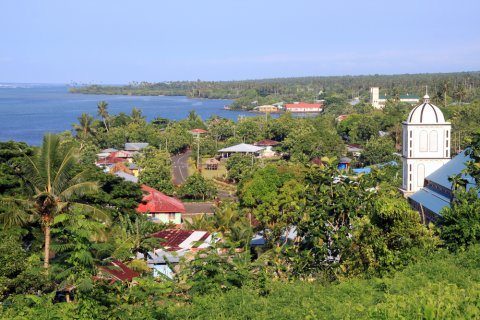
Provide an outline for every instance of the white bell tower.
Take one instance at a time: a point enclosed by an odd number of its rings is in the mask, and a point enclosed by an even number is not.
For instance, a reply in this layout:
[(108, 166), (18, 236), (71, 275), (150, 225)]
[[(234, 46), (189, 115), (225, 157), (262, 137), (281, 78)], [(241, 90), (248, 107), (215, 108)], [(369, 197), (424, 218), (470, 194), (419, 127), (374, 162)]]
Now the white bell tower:
[(406, 121), (402, 123), (403, 135), (403, 150), (402, 154), (403, 172), (403, 179), (402, 188), (405, 196), (409, 196), (423, 187), (425, 178), (450, 160), (450, 148), (451, 124), (445, 121), (444, 116), (440, 109), (431, 103), (428, 94), (426, 94), (422, 104), (412, 109)]

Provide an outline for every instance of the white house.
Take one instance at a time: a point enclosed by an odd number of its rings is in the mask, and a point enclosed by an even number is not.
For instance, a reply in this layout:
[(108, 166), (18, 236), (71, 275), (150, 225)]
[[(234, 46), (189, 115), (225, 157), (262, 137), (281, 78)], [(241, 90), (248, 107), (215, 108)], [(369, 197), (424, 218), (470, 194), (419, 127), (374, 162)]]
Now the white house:
[(403, 133), (403, 150), (402, 154), (403, 170), (403, 179), (402, 188), (405, 195), (407, 196), (421, 189), (424, 185), (425, 178), (448, 162), (450, 159), (450, 148), (451, 124), (445, 121), (444, 116), (440, 109), (431, 103), (428, 95), (425, 95), (423, 103), (412, 109), (406, 121), (402, 123)]
[(242, 143), (237, 145), (236, 145), (218, 150), (219, 153), (221, 153), (222, 158), (227, 158), (236, 153), (244, 154), (248, 155), (249, 154), (256, 156), (260, 156), (263, 150), (267, 149), (266, 148), (249, 144)]

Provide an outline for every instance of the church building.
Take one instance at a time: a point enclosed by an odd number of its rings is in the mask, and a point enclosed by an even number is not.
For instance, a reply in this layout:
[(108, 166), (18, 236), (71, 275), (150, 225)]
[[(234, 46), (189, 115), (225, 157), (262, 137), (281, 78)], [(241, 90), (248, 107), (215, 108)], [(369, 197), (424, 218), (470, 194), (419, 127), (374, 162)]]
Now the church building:
[[(459, 154), (450, 160), (451, 123), (445, 121), (444, 116), (439, 108), (430, 103), (429, 96), (425, 94), (423, 103), (412, 109), (406, 121), (402, 123), (403, 131), (403, 152), (402, 156), (403, 168), (403, 176), (402, 191), (414, 208), (419, 211), (425, 221), (435, 221), (441, 216), (441, 212), (444, 207), (449, 206), (453, 198), (452, 183), (449, 178), (461, 173), (466, 166), (466, 162), (472, 160), (463, 152)], [(467, 189), (475, 185), (473, 178), (463, 174), (462, 178), (468, 181)]]
[(426, 177), (441, 167), (450, 160), (450, 146), (451, 124), (445, 121), (442, 111), (436, 106), (430, 103), (429, 95), (425, 95), (423, 103), (412, 109), (406, 121), (402, 123), (403, 135), (403, 151), (402, 155), (403, 169), (403, 182), (402, 189), (407, 196), (421, 189), (424, 185), (425, 176)]

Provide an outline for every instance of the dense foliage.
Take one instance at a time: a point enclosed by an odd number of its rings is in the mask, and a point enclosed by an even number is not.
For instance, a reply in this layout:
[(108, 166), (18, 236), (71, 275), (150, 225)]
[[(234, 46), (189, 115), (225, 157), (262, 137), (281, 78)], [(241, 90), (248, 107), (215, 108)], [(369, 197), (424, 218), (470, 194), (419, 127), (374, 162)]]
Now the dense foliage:
[(302, 100), (310, 101), (323, 98), (331, 105), (337, 105), (339, 101), (359, 96), (365, 98), (369, 95), (369, 87), (381, 87), (384, 92), (394, 97), (404, 93), (423, 95), (425, 86), (430, 88), (431, 95), (435, 102), (445, 104), (453, 100), (459, 102), (469, 102), (479, 98), (480, 72), (464, 72), (460, 73), (415, 74), (395, 75), (336, 76), (324, 77), (313, 77), (214, 82), (210, 81), (183, 81), (154, 83), (142, 82), (133, 82), (125, 86), (106, 86), (94, 85), (70, 88), (71, 92), (79, 93), (100, 94), (151, 95), (182, 95), (194, 98), (210, 98), (237, 99), (231, 107), (251, 109), (257, 105), (268, 104), (284, 101), (288, 102)]

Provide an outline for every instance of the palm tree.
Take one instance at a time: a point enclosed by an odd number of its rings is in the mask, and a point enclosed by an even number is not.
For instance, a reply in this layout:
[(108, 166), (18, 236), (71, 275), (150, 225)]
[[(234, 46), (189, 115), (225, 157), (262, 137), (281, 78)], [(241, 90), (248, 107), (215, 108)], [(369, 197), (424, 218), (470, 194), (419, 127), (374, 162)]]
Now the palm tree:
[[(79, 209), (102, 221), (107, 222), (108, 218), (104, 212), (87, 204), (76, 202), (73, 198), (98, 190), (98, 183), (86, 180), (87, 170), (78, 172), (77, 167), (79, 159), (79, 149), (73, 146), (62, 145), (58, 135), (48, 134), (44, 136), (42, 145), (32, 157), (26, 156), (20, 173), (26, 184), (28, 196), (26, 199), (20, 197), (12, 198), (3, 198), (2, 202), (6, 204), (18, 204), (20, 210), (13, 210), (7, 215), (0, 215), (0, 221), (7, 225), (29, 221), (40, 221), (44, 235), (44, 266), (47, 270), (49, 266), (51, 236), (50, 231), (51, 226), (75, 208)], [(30, 215), (25, 220), (25, 211)], [(13, 211), (18, 214), (12, 214)]]
[(86, 140), (89, 136), (94, 136), (96, 133), (95, 127), (94, 129), (92, 125), (93, 123), (93, 117), (85, 113), (81, 113), (83, 114), (78, 118), (79, 122), (79, 124), (74, 124), (73, 126), (77, 133), (77, 136), (81, 138), (82, 140)]
[(142, 111), (139, 109), (135, 107), (134, 107), (131, 112), (131, 118), (134, 123), (139, 123), (143, 122), (145, 117), (142, 115)]
[(102, 118), (105, 129), (107, 131), (109, 130), (108, 126), (108, 122), (109, 116), (107, 108), (108, 104), (106, 101), (100, 101), (97, 105), (98, 111), (98, 115)]

